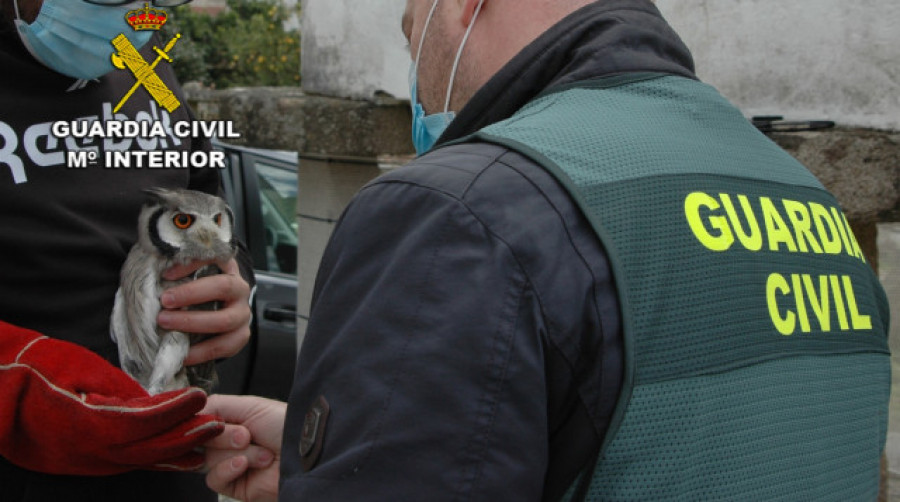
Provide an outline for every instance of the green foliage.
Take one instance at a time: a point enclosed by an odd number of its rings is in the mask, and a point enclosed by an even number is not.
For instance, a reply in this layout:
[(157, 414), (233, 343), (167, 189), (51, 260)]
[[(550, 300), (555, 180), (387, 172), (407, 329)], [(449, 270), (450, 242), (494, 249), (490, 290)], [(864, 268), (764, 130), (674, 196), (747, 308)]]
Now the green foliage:
[(206, 85), (221, 88), (237, 86), (294, 86), (300, 83), (300, 34), (298, 30), (285, 31), (283, 25), (292, 13), (277, 0), (228, 0), (228, 10), (215, 16), (191, 11), (189, 4), (174, 9), (169, 22), (164, 28), (163, 37), (167, 40), (177, 33), (183, 35), (172, 54), (176, 61), (175, 70), (181, 82), (200, 81)]

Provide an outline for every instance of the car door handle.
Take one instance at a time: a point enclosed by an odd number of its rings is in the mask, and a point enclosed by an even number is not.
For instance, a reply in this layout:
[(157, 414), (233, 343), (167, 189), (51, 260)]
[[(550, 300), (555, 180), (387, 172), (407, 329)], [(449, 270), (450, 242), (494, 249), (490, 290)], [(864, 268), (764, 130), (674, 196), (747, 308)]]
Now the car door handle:
[(276, 322), (283, 322), (287, 321), (292, 322), (296, 322), (297, 312), (296, 314), (296, 309), (288, 307), (268, 307), (264, 309), (263, 315), (264, 319)]

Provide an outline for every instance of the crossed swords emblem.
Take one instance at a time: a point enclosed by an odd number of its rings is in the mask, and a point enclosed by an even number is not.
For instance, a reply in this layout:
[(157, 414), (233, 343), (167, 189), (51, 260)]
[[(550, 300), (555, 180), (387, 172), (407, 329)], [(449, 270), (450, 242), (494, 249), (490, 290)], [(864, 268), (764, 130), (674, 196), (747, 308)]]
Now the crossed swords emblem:
[(146, 61), (124, 34), (120, 34), (110, 42), (119, 51), (111, 55), (112, 62), (115, 67), (121, 69), (130, 69), (137, 81), (121, 100), (114, 109), (113, 113), (117, 113), (139, 87), (143, 86), (158, 104), (171, 113), (182, 104), (154, 71), (158, 64), (164, 60), (170, 63), (174, 60), (168, 55), (173, 49), (181, 35), (177, 34), (169, 41), (163, 49), (153, 46), (158, 56), (151, 64)]

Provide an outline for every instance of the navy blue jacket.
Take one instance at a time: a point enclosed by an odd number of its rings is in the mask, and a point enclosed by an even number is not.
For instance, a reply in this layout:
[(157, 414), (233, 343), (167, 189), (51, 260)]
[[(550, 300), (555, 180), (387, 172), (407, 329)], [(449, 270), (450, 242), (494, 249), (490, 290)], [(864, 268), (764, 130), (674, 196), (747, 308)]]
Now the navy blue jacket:
[[(545, 89), (570, 82), (628, 72), (656, 71), (693, 77), (690, 54), (648, 0), (613, 0), (591, 4), (563, 20), (510, 61), (463, 109), (433, 151), (365, 186), (346, 209), (324, 254), (315, 287), (311, 316), (289, 405), (283, 449), (281, 500), (541, 500), (549, 479), (571, 481), (596, 451), (621, 386), (622, 346), (618, 303), (608, 263), (599, 241), (564, 189), (544, 170), (522, 155), (492, 144), (454, 141), (509, 116)], [(322, 395), (331, 407), (321, 435), (321, 457), (306, 473), (300, 451), (308, 409)]]

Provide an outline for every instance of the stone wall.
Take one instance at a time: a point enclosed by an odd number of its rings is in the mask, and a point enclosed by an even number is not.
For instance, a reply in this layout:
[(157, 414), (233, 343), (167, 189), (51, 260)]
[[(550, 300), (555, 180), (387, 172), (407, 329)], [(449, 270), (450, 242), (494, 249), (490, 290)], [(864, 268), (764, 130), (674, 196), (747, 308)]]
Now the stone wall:
[(778, 133), (771, 136), (777, 143), (810, 169), (837, 198), (851, 221), (861, 224), (869, 224), (879, 222), (900, 221), (900, 133), (896, 132), (846, 128), (812, 132)]
[(355, 157), (374, 160), (381, 155), (401, 155), (412, 152), (410, 127), (411, 119), (408, 102), (386, 97), (375, 98), (366, 101), (341, 99), (307, 94), (298, 88), (284, 87), (235, 88), (224, 90), (212, 90), (193, 83), (184, 86), (188, 101), (199, 118), (205, 120), (229, 120), (235, 122), (235, 128), (243, 137), (234, 143), (256, 147), (297, 151), (308, 156)]

